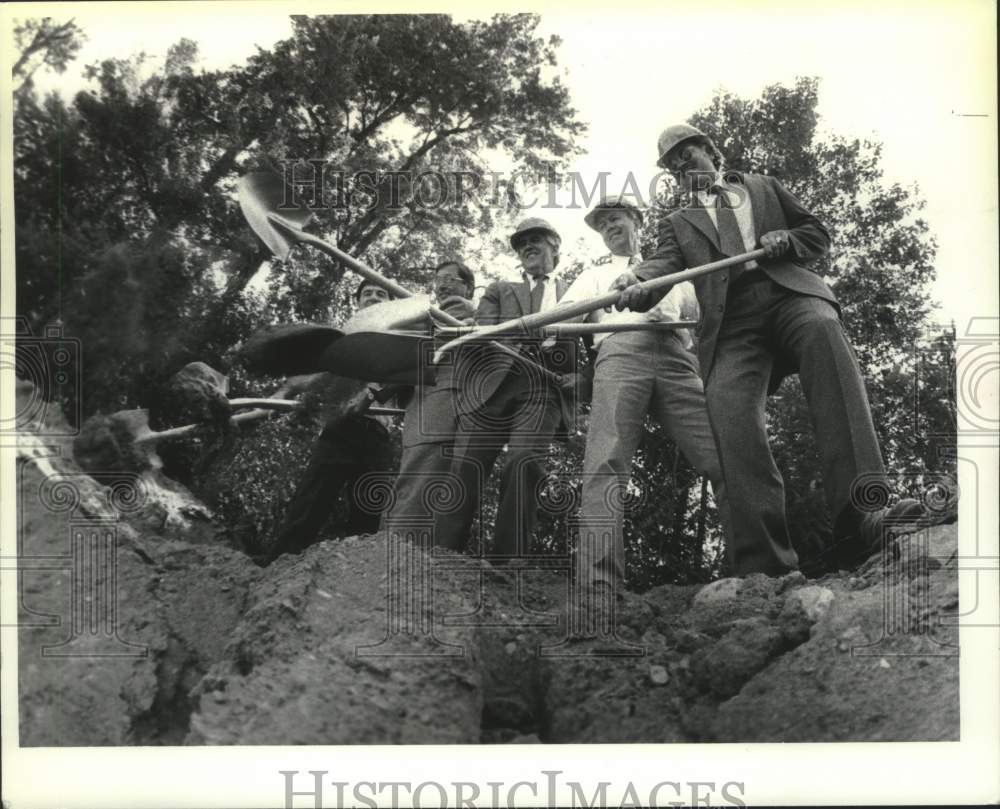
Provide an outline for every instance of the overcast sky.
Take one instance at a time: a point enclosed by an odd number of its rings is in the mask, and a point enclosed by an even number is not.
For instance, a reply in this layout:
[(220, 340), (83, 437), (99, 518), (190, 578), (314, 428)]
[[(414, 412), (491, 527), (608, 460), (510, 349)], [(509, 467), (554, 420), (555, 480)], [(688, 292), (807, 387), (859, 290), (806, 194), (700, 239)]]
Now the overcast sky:
[[(767, 84), (792, 82), (797, 75), (820, 76), (821, 128), (844, 135), (873, 137), (885, 143), (883, 164), (888, 180), (918, 184), (928, 204), (925, 215), (939, 244), (937, 281), (932, 291), (945, 319), (997, 314), (997, 158), (995, 5), (984, 0), (935, 3), (871, 4), (724, 3), (632, 5), (555, 4), (542, 11), (542, 33), (560, 35), (559, 63), (581, 118), (591, 126), (582, 144), (586, 150), (573, 167), (587, 178), (610, 170), (610, 189), (630, 171), (643, 180), (655, 173), (655, 139), (663, 126), (682, 121), (722, 87), (744, 97), (755, 97)], [(142, 49), (157, 57), (182, 36), (197, 40), (207, 70), (242, 63), (259, 46), (267, 47), (290, 32), (288, 5), (220, 3), (75, 5), (62, 8), (77, 19), (89, 38), (77, 61), (64, 76), (39, 76), (38, 85), (76, 91), (81, 66), (109, 56), (128, 56)], [(543, 211), (570, 244), (583, 236), (596, 252), (603, 250), (599, 238), (583, 225), (580, 210)], [(368, 4), (358, 12), (391, 7)], [(30, 6), (36, 16), (44, 5)]]

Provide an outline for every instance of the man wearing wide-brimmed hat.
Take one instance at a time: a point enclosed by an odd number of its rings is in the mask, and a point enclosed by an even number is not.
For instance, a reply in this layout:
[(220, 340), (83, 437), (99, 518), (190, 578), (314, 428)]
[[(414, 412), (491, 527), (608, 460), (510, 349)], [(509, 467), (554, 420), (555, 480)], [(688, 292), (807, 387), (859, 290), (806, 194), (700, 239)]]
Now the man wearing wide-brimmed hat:
[[(725, 532), (730, 530), (722, 476), (706, 408), (704, 391), (688, 330), (652, 330), (652, 324), (697, 319), (698, 306), (690, 283), (677, 284), (656, 306), (646, 313), (595, 310), (586, 319), (610, 325), (645, 324), (649, 330), (597, 333), (594, 340), (596, 351), (591, 409), (584, 461), (578, 547), (578, 583), (583, 586), (604, 582), (617, 589), (624, 583), (623, 496), (629, 481), (632, 459), (642, 436), (647, 413), (654, 417), (696, 470), (711, 481)], [(636, 203), (626, 195), (605, 196), (585, 217), (585, 222), (600, 235), (612, 255), (581, 272), (561, 301), (565, 303), (596, 297), (605, 293), (619, 275), (641, 262), (639, 235), (644, 216)]]
[[(560, 341), (550, 348), (537, 339), (524, 339), (516, 348), (527, 358), (565, 376), (559, 385), (531, 364), (524, 363), (488, 344), (464, 349), (453, 358), (458, 426), (454, 447), (453, 479), (460, 482), (456, 507), (452, 510), (442, 510), (435, 524), (435, 544), (459, 550), (466, 548), (473, 519), (479, 509), (483, 490), (497, 456), (506, 447), (500, 481), (500, 491), (491, 558), (500, 565), (525, 555), (538, 516), (545, 458), (561, 423), (570, 429), (575, 421), (575, 342)], [(554, 275), (562, 242), (558, 232), (544, 219), (528, 217), (518, 225), (509, 240), (521, 263), (523, 272), (520, 281), (493, 281), (486, 289), (477, 308), (476, 325), (491, 325), (553, 308), (566, 288)]]
[(682, 123), (663, 130), (658, 141), (658, 165), (671, 172), (690, 198), (689, 204), (664, 220), (657, 253), (615, 282), (623, 291), (618, 306), (642, 311), (656, 301), (636, 283), (763, 247), (765, 258), (699, 277), (694, 282), (703, 317), (698, 350), (711, 424), (721, 460), (736, 532), (730, 551), (736, 574), (782, 574), (799, 567), (786, 522), (784, 486), (769, 447), (765, 418), (765, 399), (788, 373), (798, 373), (810, 409), (822, 462), (827, 500), (833, 520), (834, 543), (819, 568), (851, 567), (864, 560), (891, 527), (923, 517), (919, 502), (905, 499), (890, 507), (871, 506), (874, 490), (887, 499), (888, 488), (860, 368), (841, 324), (839, 304), (831, 288), (806, 265), (828, 253), (831, 239), (824, 225), (772, 176), (722, 171), (723, 156), (711, 138), (696, 128)]

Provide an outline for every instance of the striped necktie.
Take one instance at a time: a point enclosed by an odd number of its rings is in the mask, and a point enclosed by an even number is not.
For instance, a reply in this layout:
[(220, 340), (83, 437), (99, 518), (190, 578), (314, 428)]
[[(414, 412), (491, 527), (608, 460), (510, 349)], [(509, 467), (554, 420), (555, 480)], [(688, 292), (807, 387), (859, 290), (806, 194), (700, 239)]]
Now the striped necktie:
[[(714, 184), (710, 190), (716, 197), (716, 207), (717, 227), (720, 240), (720, 247), (723, 254), (727, 256), (738, 255), (747, 251), (737, 219), (728, 194), (720, 184)], [(746, 269), (745, 263), (732, 267), (729, 272), (730, 284)]]
[(716, 203), (715, 207), (721, 250), (727, 256), (737, 255), (746, 251), (746, 249), (736, 217), (728, 196), (721, 185), (712, 185), (711, 192), (716, 195)]

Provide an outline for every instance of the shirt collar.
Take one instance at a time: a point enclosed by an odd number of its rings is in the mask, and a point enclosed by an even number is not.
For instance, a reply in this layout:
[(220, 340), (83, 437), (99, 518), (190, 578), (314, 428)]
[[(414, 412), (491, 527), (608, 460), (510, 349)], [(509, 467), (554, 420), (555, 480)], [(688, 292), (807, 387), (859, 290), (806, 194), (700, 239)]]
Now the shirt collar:
[[(701, 207), (715, 207), (715, 195), (708, 189), (698, 191), (693, 195)], [(710, 188), (719, 185), (725, 185), (726, 181), (722, 173), (716, 172), (715, 176), (710, 184)]]
[(628, 265), (631, 263), (641, 263), (643, 260), (642, 254), (638, 252), (633, 257), (613, 254), (610, 254), (610, 263), (617, 265), (618, 264), (623, 264)]

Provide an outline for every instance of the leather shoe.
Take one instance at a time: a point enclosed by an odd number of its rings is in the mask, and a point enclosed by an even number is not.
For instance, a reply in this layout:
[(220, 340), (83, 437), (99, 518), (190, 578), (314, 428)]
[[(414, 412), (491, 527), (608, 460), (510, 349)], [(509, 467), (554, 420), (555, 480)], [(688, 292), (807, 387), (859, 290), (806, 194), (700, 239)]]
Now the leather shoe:
[(925, 517), (925, 510), (921, 503), (914, 499), (902, 499), (893, 505), (864, 514), (854, 532), (840, 538), (807, 569), (805, 565), (802, 570), (813, 577), (838, 570), (853, 571), (879, 550), (884, 539), (892, 540), (897, 536), (914, 530)]

